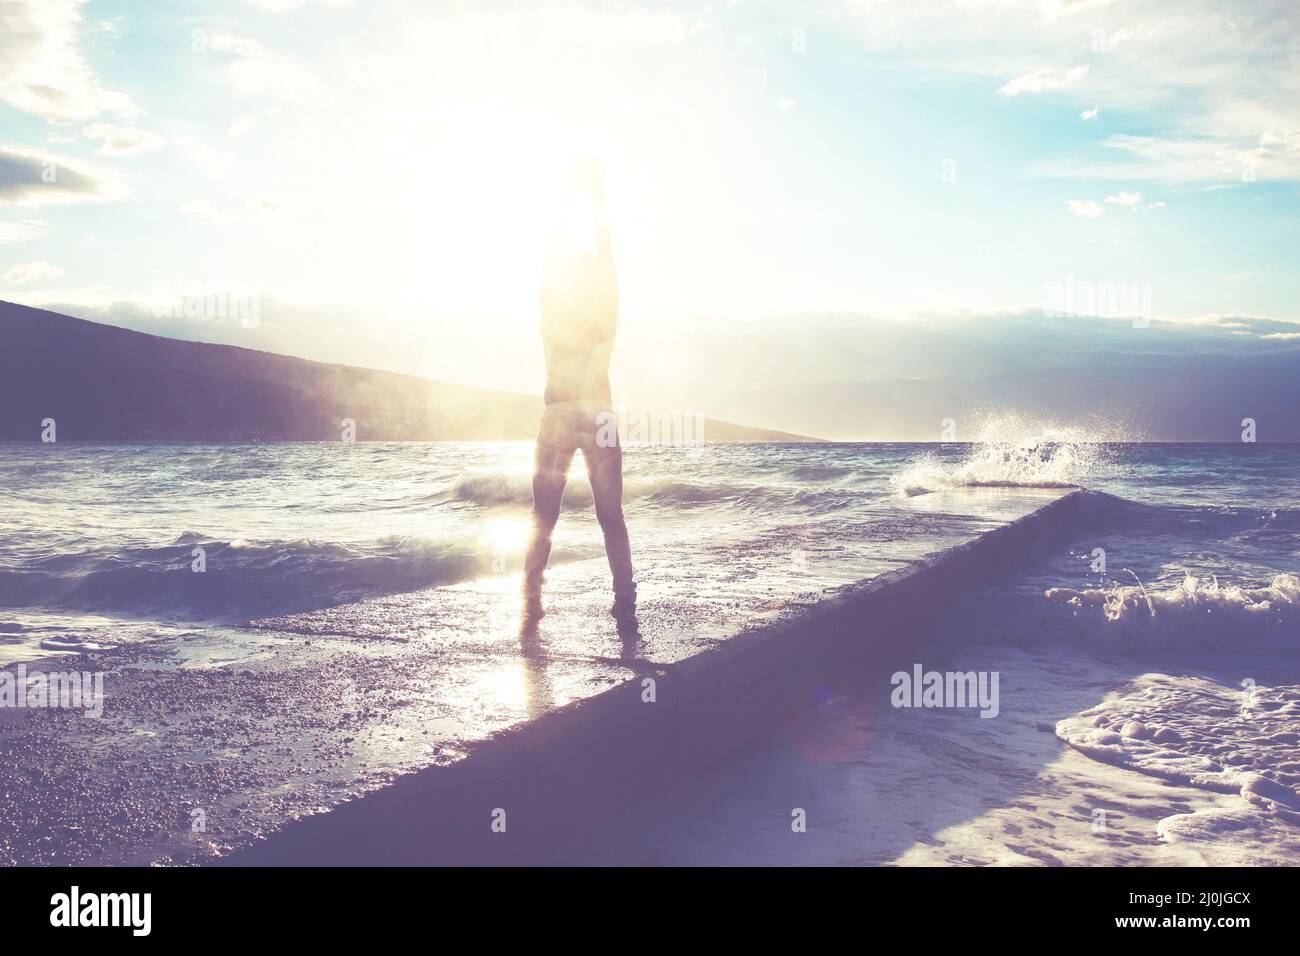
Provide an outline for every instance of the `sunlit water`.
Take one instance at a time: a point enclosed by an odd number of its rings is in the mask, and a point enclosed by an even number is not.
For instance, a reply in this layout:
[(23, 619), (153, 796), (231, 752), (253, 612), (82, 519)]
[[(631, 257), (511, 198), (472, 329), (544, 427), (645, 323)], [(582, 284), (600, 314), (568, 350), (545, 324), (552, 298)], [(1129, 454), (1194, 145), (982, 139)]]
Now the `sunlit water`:
[[(1300, 655), (1300, 446), (1085, 445), (1054, 437), (1048, 443), (923, 446), (868, 444), (714, 446), (628, 449), (625, 504), (634, 547), (706, 539), (714, 545), (795, 521), (810, 530), (880, 499), (961, 485), (1081, 484), (1092, 492), (1073, 539), (1038, 564), (969, 595), (949, 595), (963, 622), (923, 664), (1004, 672), (1002, 716), (989, 722), (950, 712), (892, 711), (877, 684), (833, 688), (803, 722), (638, 823), (642, 837), (608, 858), (770, 862), (1144, 862), (1154, 846), (1170, 861), (1300, 861), (1294, 818), (1300, 810)], [(0, 445), (0, 664), (183, 632), (518, 569), (527, 526), (531, 447), (525, 444), (337, 444), (214, 446)], [(601, 545), (580, 460), (575, 466), (552, 561), (597, 557)], [(789, 807), (809, 803), (823, 815), (804, 844), (787, 844)], [(1111, 807), (1110, 830), (1095, 831), (1097, 807)], [(700, 815), (698, 802), (724, 809)]]

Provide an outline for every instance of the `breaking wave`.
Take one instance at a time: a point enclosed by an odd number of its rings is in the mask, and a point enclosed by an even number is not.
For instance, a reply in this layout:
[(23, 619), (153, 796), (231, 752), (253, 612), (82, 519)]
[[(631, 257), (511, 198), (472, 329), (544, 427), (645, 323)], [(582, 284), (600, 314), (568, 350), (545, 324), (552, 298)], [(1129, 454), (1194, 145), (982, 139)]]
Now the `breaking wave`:
[(1172, 645), (1185, 649), (1232, 650), (1247, 647), (1290, 654), (1300, 653), (1300, 576), (1288, 573), (1277, 574), (1267, 583), (1257, 586), (1223, 583), (1214, 576), (1198, 576), (1186, 571), (1181, 583), (1164, 586), (1146, 586), (1133, 574), (1133, 584), (1117, 582), (1093, 588), (1077, 589), (1062, 587), (1048, 588), (1044, 595), (1051, 606), (1070, 612), (1072, 623), (1085, 631), (1090, 643), (1139, 650), (1156, 649)]
[(1106, 447), (1095, 433), (1080, 429), (1030, 423), (1014, 417), (1003, 417), (984, 421), (965, 458), (955, 463), (942, 460), (938, 455), (929, 454), (889, 479), (895, 493), (909, 496), (935, 491), (966, 487), (1035, 487), (1060, 488), (1078, 486), (1090, 477), (1105, 458)]

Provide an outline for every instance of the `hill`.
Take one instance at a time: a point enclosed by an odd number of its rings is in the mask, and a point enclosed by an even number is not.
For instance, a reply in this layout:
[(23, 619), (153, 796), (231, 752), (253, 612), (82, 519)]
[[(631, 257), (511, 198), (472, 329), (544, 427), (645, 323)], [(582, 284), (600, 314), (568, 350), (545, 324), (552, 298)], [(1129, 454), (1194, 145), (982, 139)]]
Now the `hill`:
[[(411, 375), (313, 361), (245, 348), (166, 338), (0, 301), (0, 441), (40, 440), (42, 420), (55, 419), (59, 441), (250, 441), (339, 440), (343, 419), (355, 420), (357, 440), (392, 441), (531, 440), (543, 407), (540, 397), (442, 382)], [(703, 437), (710, 442), (810, 441), (800, 436), (704, 418)]]

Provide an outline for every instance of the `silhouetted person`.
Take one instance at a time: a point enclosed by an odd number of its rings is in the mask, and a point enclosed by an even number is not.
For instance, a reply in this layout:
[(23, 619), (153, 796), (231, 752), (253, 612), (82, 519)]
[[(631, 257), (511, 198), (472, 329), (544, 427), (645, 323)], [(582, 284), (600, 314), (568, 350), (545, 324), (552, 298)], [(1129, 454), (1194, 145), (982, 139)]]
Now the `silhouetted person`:
[(538, 434), (533, 482), (533, 506), (531, 532), (524, 565), (525, 624), (543, 616), (541, 590), (569, 467), (576, 451), (582, 449), (613, 579), (614, 601), (611, 613), (623, 627), (634, 625), (636, 592), (627, 530), (622, 510), (622, 452), (615, 429), (608, 424), (613, 418), (608, 370), (615, 337), (618, 303), (617, 281), (604, 202), (603, 171), (598, 162), (588, 161), (574, 168), (574, 188), (588, 195), (594, 212), (594, 251), (585, 251), (565, 243), (558, 231), (551, 241), (543, 268), (540, 293), (541, 332), (547, 367), (546, 406)]

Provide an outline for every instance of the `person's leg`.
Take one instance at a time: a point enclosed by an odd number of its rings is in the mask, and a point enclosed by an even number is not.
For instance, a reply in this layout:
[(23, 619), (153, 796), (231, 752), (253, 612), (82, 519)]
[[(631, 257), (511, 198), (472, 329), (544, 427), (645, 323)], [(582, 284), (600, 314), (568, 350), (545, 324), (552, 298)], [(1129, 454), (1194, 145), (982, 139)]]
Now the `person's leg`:
[(629, 611), (635, 606), (636, 588), (630, 552), (630, 543), (622, 506), (622, 448), (617, 444), (602, 446), (593, 435), (585, 437), (582, 448), (592, 489), (597, 517), (603, 533), (616, 601), (615, 612), (621, 608)]
[(568, 470), (576, 448), (556, 433), (553, 423), (544, 415), (538, 438), (532, 484), (533, 502), (530, 535), (524, 562), (523, 588), (526, 598), (539, 598), (544, 575), (550, 555), (552, 534), (559, 515)]

